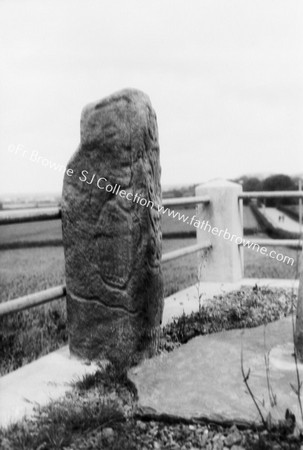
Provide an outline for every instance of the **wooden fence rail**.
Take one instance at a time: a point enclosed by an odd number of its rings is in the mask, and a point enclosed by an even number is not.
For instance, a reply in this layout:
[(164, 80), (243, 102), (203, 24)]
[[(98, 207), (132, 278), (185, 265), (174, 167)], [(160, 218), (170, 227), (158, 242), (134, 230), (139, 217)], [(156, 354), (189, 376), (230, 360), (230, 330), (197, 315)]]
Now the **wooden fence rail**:
[(302, 247), (302, 240), (296, 239), (262, 239), (250, 238), (249, 241), (257, 244), (261, 246), (275, 246), (288, 247), (296, 249), (301, 249)]
[(174, 251), (169, 252), (163, 255), (162, 259), (162, 263), (168, 262), (187, 255), (191, 254), (196, 253), (203, 250), (211, 249), (211, 245), (210, 243), (206, 243), (204, 244), (197, 244), (190, 246), (185, 247)]
[(290, 198), (303, 199), (303, 191), (254, 191), (250, 192), (242, 192), (239, 196), (240, 199), (255, 198)]
[(18, 312), (56, 300), (65, 297), (66, 293), (66, 289), (65, 285), (61, 285), (48, 289), (31, 294), (12, 300), (5, 302), (0, 304), (0, 317), (9, 314)]
[(11, 224), (32, 222), (37, 221), (41, 221), (56, 220), (61, 219), (61, 207), (53, 207), (51, 208), (43, 208), (28, 212), (24, 211), (9, 211), (5, 210), (0, 212), (0, 225), (7, 225)]

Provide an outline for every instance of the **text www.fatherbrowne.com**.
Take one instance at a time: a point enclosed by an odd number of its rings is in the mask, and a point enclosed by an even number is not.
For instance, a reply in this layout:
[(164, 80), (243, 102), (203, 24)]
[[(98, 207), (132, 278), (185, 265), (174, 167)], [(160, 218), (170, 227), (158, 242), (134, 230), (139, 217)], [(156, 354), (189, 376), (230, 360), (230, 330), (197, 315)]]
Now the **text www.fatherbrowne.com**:
[(223, 237), (223, 239), (233, 242), (238, 245), (244, 245), (242, 246), (253, 250), (259, 252), (263, 255), (287, 264), (294, 265), (294, 258), (278, 253), (274, 250), (269, 251), (266, 247), (258, 245), (259, 244), (235, 235), (230, 233), (227, 228), (224, 230), (216, 227), (212, 227), (208, 220), (199, 221), (195, 215), (191, 216), (186, 216), (168, 208), (164, 208), (163, 206), (159, 206), (158, 209), (160, 213), (164, 215), (167, 211), (168, 216), (181, 221), (185, 223), (208, 232), (216, 236)]
[[(168, 216), (194, 227), (208, 232), (214, 235), (234, 243), (237, 245), (242, 245), (272, 259), (276, 259), (277, 261), (292, 265), (295, 263), (294, 258), (278, 253), (274, 250), (268, 251), (267, 248), (256, 243), (230, 233), (228, 229), (223, 230), (216, 227), (212, 227), (208, 220), (198, 220), (196, 216), (186, 216), (177, 211), (172, 210), (159, 205), (155, 205), (152, 201), (140, 196), (138, 193), (134, 194), (131, 192), (123, 190), (120, 185), (105, 184), (103, 183), (108, 181), (106, 178), (102, 177), (97, 180), (94, 180), (94, 176), (88, 181), (87, 179), (88, 171), (82, 171), (79, 180), (90, 184), (94, 181), (96, 182), (98, 188), (119, 196), (128, 200), (150, 208), (156, 209), (159, 213), (163, 215), (167, 213)], [(70, 176), (74, 173), (69, 168), (66, 173)]]

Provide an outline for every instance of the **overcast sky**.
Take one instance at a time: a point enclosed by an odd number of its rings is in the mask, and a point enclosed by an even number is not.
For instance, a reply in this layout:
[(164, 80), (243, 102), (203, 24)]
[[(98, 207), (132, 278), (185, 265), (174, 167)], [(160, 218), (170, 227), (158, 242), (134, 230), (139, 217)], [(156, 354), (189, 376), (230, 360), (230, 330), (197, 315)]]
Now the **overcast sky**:
[[(86, 0), (1, 0), (0, 5), (1, 62), (0, 145), (1, 156), (0, 173), (1, 192), (60, 192), (62, 185), (62, 174), (29, 160), (33, 150), (53, 163), (66, 164), (79, 143), (79, 125), (81, 110), (85, 104), (98, 100), (124, 87), (134, 87), (144, 91), (149, 95), (158, 117), (163, 185), (196, 183), (219, 177), (229, 178), (258, 172), (295, 174), (303, 172), (303, 103), (302, 99), (303, 71), (303, 5), (301, 1), (277, 0), (171, 0), (122, 0), (118, 1)], [(18, 144), (27, 150), (27, 158), (10, 152)]]

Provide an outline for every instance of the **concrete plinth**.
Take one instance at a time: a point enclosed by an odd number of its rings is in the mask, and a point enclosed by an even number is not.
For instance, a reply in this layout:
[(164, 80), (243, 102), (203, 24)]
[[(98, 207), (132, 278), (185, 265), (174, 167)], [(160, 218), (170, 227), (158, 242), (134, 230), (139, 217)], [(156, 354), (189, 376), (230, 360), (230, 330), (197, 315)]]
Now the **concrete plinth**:
[(201, 225), (197, 228), (197, 237), (198, 243), (211, 242), (212, 248), (207, 257), (207, 260), (202, 272), (202, 280), (207, 281), (236, 282), (241, 280), (243, 276), (243, 248), (239, 246), (243, 236), (242, 204), (238, 197), (242, 191), (242, 187), (238, 184), (224, 180), (219, 179), (205, 183), (196, 187), (196, 196), (207, 196), (211, 199), (209, 204), (199, 204), (197, 210), (197, 216)]

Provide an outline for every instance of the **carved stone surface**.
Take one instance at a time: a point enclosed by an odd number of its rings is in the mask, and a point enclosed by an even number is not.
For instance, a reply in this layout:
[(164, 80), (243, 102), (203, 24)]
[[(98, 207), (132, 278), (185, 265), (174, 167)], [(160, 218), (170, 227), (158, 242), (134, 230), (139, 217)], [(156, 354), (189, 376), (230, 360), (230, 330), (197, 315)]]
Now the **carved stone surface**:
[(67, 304), (70, 349), (72, 354), (89, 359), (107, 358), (114, 362), (131, 362), (153, 354), (157, 344), (163, 309), (163, 283), (160, 263), (162, 246), (162, 239), (159, 214), (157, 207), (161, 202), (159, 150), (156, 115), (147, 96), (139, 90), (126, 89), (84, 108), (81, 119), (81, 144), (68, 164), (64, 179), (62, 205), (62, 220), (66, 270)]

